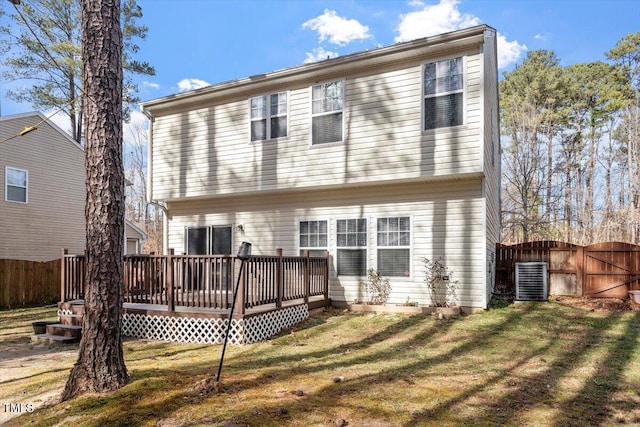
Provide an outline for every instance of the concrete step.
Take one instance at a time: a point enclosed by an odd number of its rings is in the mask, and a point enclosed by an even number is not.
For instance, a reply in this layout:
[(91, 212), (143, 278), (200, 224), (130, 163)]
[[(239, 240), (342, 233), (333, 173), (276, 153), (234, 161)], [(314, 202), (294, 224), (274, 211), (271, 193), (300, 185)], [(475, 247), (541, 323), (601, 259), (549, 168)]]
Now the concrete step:
[(82, 326), (84, 316), (81, 314), (74, 314), (70, 315), (60, 315), (59, 318), (59, 323), (65, 325)]
[(46, 330), (46, 335), (53, 335), (63, 337), (68, 337), (75, 338), (79, 340), (81, 336), (82, 330), (82, 326), (71, 325), (57, 324), (53, 324), (51, 325), (47, 325)]
[(58, 309), (61, 310), (65, 311), (69, 311), (74, 314), (84, 314), (84, 301), (78, 300), (74, 300), (76, 301), (60, 302), (58, 304)]
[(54, 335), (44, 334), (38, 334), (36, 335), (32, 335), (31, 338), (32, 342), (44, 343), (49, 344), (71, 344), (79, 342), (80, 339), (75, 337), (67, 337)]

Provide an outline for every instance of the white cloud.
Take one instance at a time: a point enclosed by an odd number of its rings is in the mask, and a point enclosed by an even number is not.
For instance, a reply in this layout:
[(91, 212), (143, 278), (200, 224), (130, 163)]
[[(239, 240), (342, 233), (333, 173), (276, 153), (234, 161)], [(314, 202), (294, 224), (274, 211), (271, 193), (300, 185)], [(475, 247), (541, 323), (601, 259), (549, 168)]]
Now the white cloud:
[(396, 42), (400, 42), (407, 41), (423, 37), (431, 36), (477, 25), (480, 23), (479, 18), (469, 14), (462, 14), (458, 9), (459, 0), (441, 0), (439, 4), (435, 5), (426, 5), (423, 9), (405, 14), (400, 16), (400, 23), (397, 28), (398, 35), (395, 39)]
[(546, 41), (550, 38), (550, 33), (545, 33), (543, 34), (536, 34), (534, 37), (535, 40)]
[(363, 25), (355, 19), (347, 19), (337, 15), (336, 11), (325, 9), (323, 14), (307, 21), (302, 24), (303, 29), (308, 28), (318, 32), (320, 43), (327, 39), (331, 43), (339, 46), (343, 46), (355, 40), (360, 40), (367, 39), (372, 37), (368, 27)]
[(188, 78), (182, 80), (178, 82), (178, 88), (179, 92), (184, 92), (186, 91), (198, 89), (209, 85), (209, 83), (203, 80), (198, 79), (194, 78)]
[(424, 7), (425, 5), (425, 3), (423, 1), (419, 0), (410, 0), (408, 3), (409, 6), (414, 7)]
[(337, 57), (340, 55), (336, 52), (330, 51), (325, 50), (323, 47), (313, 48), (312, 52), (306, 52), (306, 59), (302, 62), (306, 64), (309, 63), (317, 62), (328, 59)]
[[(436, 5), (420, 5), (420, 1), (411, 1), (409, 5), (422, 7), (422, 9), (399, 16), (400, 22), (396, 29), (398, 34), (395, 38), (395, 42), (402, 42), (449, 32), (479, 25), (482, 21), (477, 17), (470, 14), (461, 13), (458, 8), (459, 0), (442, 0)], [(527, 48), (516, 41), (507, 41), (504, 35), (498, 34), (497, 38), (498, 60), (498, 67), (503, 68), (516, 61)]]
[(516, 40), (512, 41), (508, 41), (504, 35), (498, 33), (497, 38), (498, 69), (502, 69), (516, 62), (523, 53), (527, 51), (527, 46), (523, 44), (519, 44)]
[(159, 89), (160, 88), (160, 84), (144, 81), (142, 82), (143, 86), (155, 89)]

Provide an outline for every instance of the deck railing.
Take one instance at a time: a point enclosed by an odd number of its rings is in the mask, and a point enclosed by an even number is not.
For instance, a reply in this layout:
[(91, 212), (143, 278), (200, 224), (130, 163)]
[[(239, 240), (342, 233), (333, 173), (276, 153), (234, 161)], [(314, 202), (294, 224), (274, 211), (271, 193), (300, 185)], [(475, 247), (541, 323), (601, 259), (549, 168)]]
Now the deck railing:
[[(151, 255), (124, 255), (124, 302), (162, 305), (172, 312), (178, 307), (221, 309), (230, 309), (233, 301), (233, 291), (238, 279), (241, 261), (234, 256), (222, 255), (192, 256), (171, 254), (167, 256)], [(328, 300), (329, 257), (311, 257), (306, 250), (303, 256), (282, 256), (282, 250), (278, 249), (275, 256), (254, 255), (247, 261), (242, 273), (235, 312), (242, 316), (248, 309), (270, 304), (281, 307), (283, 302), (299, 299), (308, 302), (310, 297), (323, 295)], [(62, 256), (61, 301), (83, 299), (85, 263), (84, 255), (68, 255), (65, 250)]]

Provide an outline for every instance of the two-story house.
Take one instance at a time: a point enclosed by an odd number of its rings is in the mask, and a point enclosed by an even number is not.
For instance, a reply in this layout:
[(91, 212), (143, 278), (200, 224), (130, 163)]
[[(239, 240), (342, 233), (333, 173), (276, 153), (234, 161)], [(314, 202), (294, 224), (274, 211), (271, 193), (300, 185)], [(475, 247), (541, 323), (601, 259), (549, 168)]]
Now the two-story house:
[(144, 102), (141, 107), (150, 120), (148, 189), (151, 200), (165, 202), (169, 216), (165, 232), (165, 250), (172, 248), (179, 254), (232, 254), (242, 240), (252, 242), (254, 253), (273, 254), (278, 247), (290, 256), (307, 249), (314, 256), (328, 251), (332, 261), (330, 296), (336, 305), (364, 299), (361, 283), (371, 267), (390, 279), (392, 289), (389, 302), (431, 303), (425, 279), (423, 258), (439, 259), (451, 269), (459, 283), (458, 304), (469, 310), (487, 308), (493, 275), (495, 243), (499, 240), (500, 157), (496, 41), (496, 31), (485, 25), (245, 78)]

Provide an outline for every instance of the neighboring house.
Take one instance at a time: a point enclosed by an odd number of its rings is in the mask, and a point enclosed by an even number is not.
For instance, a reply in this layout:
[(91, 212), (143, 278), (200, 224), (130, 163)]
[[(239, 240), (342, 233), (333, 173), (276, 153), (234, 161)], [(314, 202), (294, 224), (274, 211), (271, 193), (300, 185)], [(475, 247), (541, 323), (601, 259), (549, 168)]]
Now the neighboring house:
[(142, 253), (142, 243), (147, 239), (146, 233), (129, 221), (126, 221), (125, 232), (125, 239), (126, 243), (125, 250), (125, 254), (128, 255), (138, 254)]
[(165, 250), (172, 248), (179, 254), (234, 254), (241, 241), (251, 241), (255, 254), (272, 254), (281, 247), (285, 255), (297, 255), (308, 249), (313, 257), (328, 251), (333, 261), (329, 295), (336, 304), (366, 299), (361, 283), (370, 268), (379, 270), (392, 284), (390, 302), (432, 302), (424, 280), (424, 258), (441, 259), (455, 274), (452, 279), (459, 281), (458, 304), (469, 310), (486, 308), (490, 298), (494, 269), (495, 244), (499, 239), (500, 154), (496, 46), (496, 31), (485, 25), (223, 83), (142, 103), (151, 124), (149, 148), (149, 195), (153, 201), (166, 203), (169, 218), (165, 231)]
[[(81, 254), (85, 249), (85, 205), (86, 201), (84, 151), (70, 136), (40, 113), (33, 112), (0, 117), (0, 187), (3, 193), (0, 199), (0, 259), (18, 259), (36, 261), (45, 261), (60, 258), (62, 249), (66, 248), (70, 253)], [(138, 254), (146, 237), (145, 233), (127, 220), (125, 232), (125, 254)], [(24, 129), (37, 126), (35, 130), (19, 135)]]
[[(72, 253), (83, 253), (85, 246), (85, 220), (84, 153), (83, 148), (64, 132), (40, 113), (33, 112), (0, 117), (0, 186), (2, 193), (0, 200), (0, 259), (19, 259), (37, 261), (46, 261), (61, 257), (61, 248), (67, 248)], [(36, 125), (37, 129), (19, 136), (24, 129)]]

